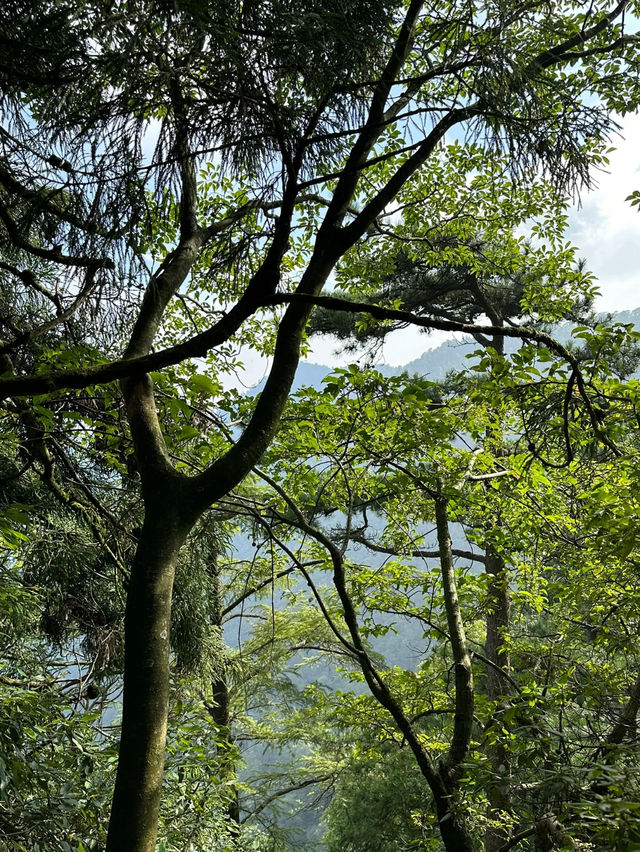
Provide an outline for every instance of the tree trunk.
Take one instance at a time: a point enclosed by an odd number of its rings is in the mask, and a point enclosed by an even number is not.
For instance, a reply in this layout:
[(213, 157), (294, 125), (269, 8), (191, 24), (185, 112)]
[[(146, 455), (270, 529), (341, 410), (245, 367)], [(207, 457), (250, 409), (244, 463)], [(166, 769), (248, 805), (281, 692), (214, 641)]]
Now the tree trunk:
[(485, 646), (486, 656), (495, 666), (487, 666), (487, 695), (492, 700), (497, 700), (510, 691), (509, 681), (502, 673), (508, 676), (510, 672), (510, 655), (503, 636), (509, 630), (511, 614), (511, 603), (507, 570), (501, 556), (490, 543), (486, 549), (486, 570), (488, 577), (486, 642)]
[[(219, 664), (220, 670), (211, 683), (213, 704), (211, 708), (212, 718), (218, 729), (216, 736), (220, 778), (224, 782), (235, 781), (237, 777), (235, 756), (236, 752), (231, 727), (230, 700), (225, 661), (221, 660)], [(222, 609), (222, 592), (219, 569), (217, 563), (214, 568), (215, 578), (213, 608), (213, 622), (222, 637), (223, 622)], [(239, 834), (240, 812), (238, 792), (236, 788), (232, 793), (227, 806), (227, 814), (229, 821), (229, 830), (231, 834)]]
[[(508, 650), (504, 644), (504, 632), (509, 629), (511, 613), (511, 604), (507, 572), (503, 559), (490, 543), (486, 549), (486, 571), (489, 577), (486, 625), (486, 635), (485, 650), (487, 659), (493, 664), (486, 667), (486, 680), (487, 699), (497, 702), (508, 693), (510, 684), (500, 672), (510, 673), (510, 659)], [(509, 791), (506, 787), (511, 773), (509, 753), (502, 741), (488, 748), (488, 755), (496, 782), (487, 786), (488, 809), (487, 814), (489, 822), (485, 834), (485, 852), (497, 852), (510, 838), (509, 829), (500, 825), (501, 814), (509, 809), (510, 801)]]
[[(438, 825), (443, 843), (447, 852), (477, 852), (478, 847), (473, 838), (464, 820), (451, 809), (451, 794), (437, 794), (432, 787), (438, 820)], [(443, 788), (448, 785), (443, 784)]]
[(125, 653), (122, 726), (119, 759), (107, 841), (106, 852), (155, 852), (166, 740), (169, 686), (169, 654), (171, 603), (175, 566), (178, 553), (193, 524), (179, 516), (176, 507), (180, 502), (173, 488), (164, 488), (148, 507), (131, 573), (125, 615)]
[[(231, 729), (229, 709), (229, 696), (226, 678), (223, 674), (212, 682), (212, 689), (214, 705), (212, 715), (217, 728), (217, 749), (219, 765), (219, 776), (223, 782), (235, 781), (237, 776), (235, 756), (236, 752)], [(238, 793), (234, 789), (226, 809), (229, 822), (229, 831), (233, 834), (237, 834), (240, 822), (240, 811)]]
[(457, 591), (447, 510), (447, 500), (443, 492), (443, 481), (438, 477), (438, 494), (434, 502), (444, 599), (450, 640), (455, 666), (455, 707), (454, 724), (449, 751), (439, 767), (438, 775), (441, 786), (432, 786), (441, 835), (447, 852), (474, 852), (476, 847), (465, 820), (451, 807), (453, 795), (459, 786), (459, 779), (462, 773), (462, 765), (468, 753), (471, 741), (474, 716), (474, 686), (472, 668)]

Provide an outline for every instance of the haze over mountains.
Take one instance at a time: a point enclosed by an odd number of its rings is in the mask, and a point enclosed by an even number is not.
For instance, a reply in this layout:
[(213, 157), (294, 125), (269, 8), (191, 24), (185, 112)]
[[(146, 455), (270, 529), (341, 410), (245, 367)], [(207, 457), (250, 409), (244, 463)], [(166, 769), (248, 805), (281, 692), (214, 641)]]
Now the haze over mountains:
[[(434, 381), (442, 380), (450, 370), (461, 370), (469, 366), (470, 356), (481, 346), (469, 336), (448, 341), (435, 348), (426, 349), (420, 357), (400, 366), (392, 366), (385, 364), (372, 364), (385, 376), (400, 375), (404, 373), (423, 375)], [(293, 387), (294, 391), (306, 386), (320, 387), (323, 379), (332, 372), (333, 368), (325, 365), (303, 361), (299, 365)], [(626, 324), (630, 323), (640, 329), (640, 308), (601, 315), (603, 321)], [(551, 327), (550, 332), (560, 343), (567, 343), (571, 338), (571, 333), (578, 323), (564, 322)], [(345, 354), (345, 363), (366, 363), (366, 355), (359, 353), (354, 353), (351, 357)], [(507, 341), (507, 350), (513, 351), (517, 345), (517, 341)], [(262, 390), (263, 381), (255, 389)], [(425, 343), (430, 338), (425, 335)], [(336, 348), (340, 348), (337, 341)]]

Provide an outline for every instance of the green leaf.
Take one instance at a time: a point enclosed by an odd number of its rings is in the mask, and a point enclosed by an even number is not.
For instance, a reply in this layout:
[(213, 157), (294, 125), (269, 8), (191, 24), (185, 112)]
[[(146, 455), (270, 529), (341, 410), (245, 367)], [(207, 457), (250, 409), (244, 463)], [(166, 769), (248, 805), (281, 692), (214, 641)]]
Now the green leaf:
[(216, 397), (220, 392), (221, 386), (212, 381), (212, 380), (208, 375), (194, 373), (189, 379), (187, 384), (190, 389), (206, 397)]

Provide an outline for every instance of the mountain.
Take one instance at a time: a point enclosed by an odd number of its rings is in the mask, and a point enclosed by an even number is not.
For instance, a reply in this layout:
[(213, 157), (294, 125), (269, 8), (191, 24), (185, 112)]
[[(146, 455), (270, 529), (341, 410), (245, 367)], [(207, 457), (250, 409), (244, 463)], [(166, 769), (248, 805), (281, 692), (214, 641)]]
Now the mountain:
[[(427, 350), (420, 356), (404, 365), (395, 367), (383, 364), (373, 365), (385, 376), (400, 375), (404, 373), (420, 375), (435, 381), (443, 380), (449, 371), (457, 371), (469, 366), (469, 356), (481, 347), (472, 337), (465, 337), (459, 340), (448, 341), (437, 347)], [(305, 386), (320, 387), (323, 379), (332, 372), (333, 368), (315, 363), (302, 361), (299, 366), (293, 385), (294, 392)], [(608, 324), (612, 323), (631, 324), (640, 330), (640, 308), (633, 310), (598, 315), (599, 320)], [(579, 324), (572, 322), (562, 322), (551, 327), (548, 332), (562, 344), (567, 344), (571, 339), (573, 329)], [(352, 363), (365, 363), (365, 356), (355, 354), (352, 358)], [(508, 341), (507, 350), (515, 351), (517, 341)], [(258, 391), (262, 389), (262, 382), (253, 390)]]
[[(416, 672), (420, 664), (432, 651), (424, 635), (424, 628), (418, 620), (396, 615), (378, 619), (383, 623), (392, 625), (392, 630), (381, 638), (372, 637), (370, 641), (374, 650), (384, 655), (387, 664)], [(463, 369), (471, 364), (469, 356), (481, 347), (472, 337), (459, 340), (451, 340), (425, 352), (418, 358), (402, 366), (374, 365), (384, 375), (418, 374), (435, 381), (443, 380), (449, 371)], [(304, 809), (299, 806), (300, 793), (293, 793), (282, 800), (287, 811), (279, 816), (281, 826), (299, 831), (300, 849), (322, 849), (322, 800), (308, 800)], [(364, 685), (344, 682), (331, 660), (319, 660), (315, 665), (298, 669), (290, 675), (298, 687), (311, 683), (325, 685), (331, 689), (365, 691)], [(304, 760), (304, 749), (290, 745), (276, 749), (265, 745), (260, 753), (253, 751), (251, 758), (251, 772), (256, 775), (272, 771), (274, 766), (287, 761)], [(300, 362), (292, 390), (308, 387), (320, 388), (324, 379), (334, 368), (314, 363)], [(383, 566), (387, 557), (357, 545), (349, 550), (349, 558), (377, 569)], [(602, 316), (602, 321), (632, 324), (640, 328), (640, 309)], [(560, 342), (566, 345), (576, 324), (564, 322), (552, 327), (549, 332)], [(225, 640), (233, 647), (250, 633), (250, 624), (239, 631), (236, 622), (225, 631)], [(461, 525), (453, 524), (451, 530), (454, 548), (471, 549)], [(253, 544), (238, 535), (234, 540), (236, 555), (246, 559), (251, 559)], [(276, 589), (273, 598), (273, 607), (278, 608), (284, 603), (281, 593)], [(313, 575), (318, 587), (327, 582), (327, 577), (320, 573)], [(305, 580), (292, 580), (298, 592), (306, 589)], [(352, 362), (365, 364), (366, 358), (362, 356), (353, 356)], [(514, 352), (519, 341), (513, 340), (506, 347)], [(262, 382), (249, 392), (256, 393), (264, 387)], [(368, 519), (375, 526), (377, 520), (373, 512)], [(423, 546), (435, 548), (436, 542), (432, 540)], [(293, 662), (302, 662), (304, 656), (302, 652)], [(243, 778), (249, 781), (251, 773), (247, 770)], [(332, 519), (339, 524), (341, 515)], [(420, 569), (420, 562), (415, 560), (416, 567)], [(421, 532), (427, 533), (426, 526)]]

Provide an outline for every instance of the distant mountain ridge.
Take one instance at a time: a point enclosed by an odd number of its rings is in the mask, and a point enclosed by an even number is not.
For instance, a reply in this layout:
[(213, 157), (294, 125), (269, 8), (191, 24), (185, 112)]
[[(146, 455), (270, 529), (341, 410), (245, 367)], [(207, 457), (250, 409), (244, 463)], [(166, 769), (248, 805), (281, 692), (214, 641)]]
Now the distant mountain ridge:
[[(468, 363), (468, 356), (480, 347), (472, 337), (466, 337), (459, 340), (451, 340), (431, 349), (426, 350), (422, 355), (404, 365), (392, 366), (381, 364), (374, 364), (375, 369), (387, 377), (405, 373), (422, 375), (434, 381), (441, 381), (450, 370), (462, 370)], [(323, 379), (332, 372), (334, 368), (311, 362), (301, 361), (293, 385), (294, 392), (305, 386), (320, 387)], [(640, 330), (640, 308), (637, 309), (597, 315), (604, 321), (615, 323), (632, 324)], [(571, 332), (579, 323), (563, 322), (552, 327), (550, 333), (561, 343), (567, 343), (571, 338)], [(354, 356), (352, 363), (361, 363), (363, 356)], [(264, 382), (261, 382), (255, 390), (261, 390)]]

